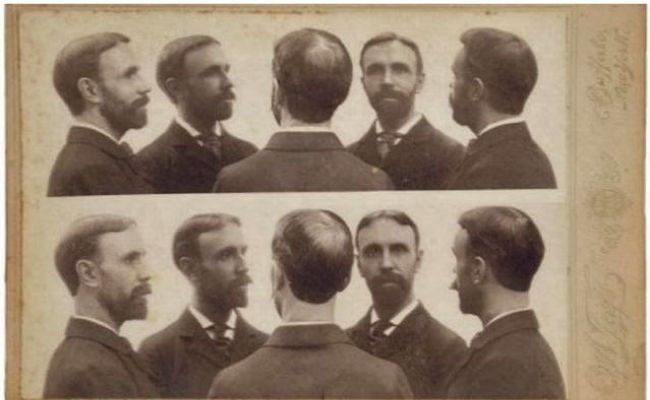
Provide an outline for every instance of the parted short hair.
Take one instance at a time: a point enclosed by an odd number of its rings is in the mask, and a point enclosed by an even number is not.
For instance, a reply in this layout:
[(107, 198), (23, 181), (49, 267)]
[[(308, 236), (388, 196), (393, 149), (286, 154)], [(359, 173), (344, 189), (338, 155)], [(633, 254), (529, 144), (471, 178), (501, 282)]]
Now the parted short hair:
[(509, 32), (491, 28), (474, 28), (463, 33), (460, 38), (466, 52), (465, 67), (466, 71), (470, 76), (480, 78), (488, 89), (488, 102), (495, 110), (511, 114), (521, 114), (526, 102), (536, 83), (538, 72), (535, 56), (527, 42), (518, 36)]
[(412, 219), (404, 212), (396, 210), (378, 210), (363, 217), (357, 226), (356, 233), (356, 242), (358, 247), (358, 237), (361, 230), (371, 225), (378, 220), (391, 220), (397, 223), (397, 224), (410, 227), (414, 233), (416, 248), (419, 247), (420, 236), (418, 227)]
[(326, 210), (305, 209), (293, 211), (281, 218), (276, 227), (272, 243), (272, 252), (279, 268), (283, 271), (292, 292), (299, 300), (314, 304), (321, 304), (329, 300), (338, 292), (345, 288), (349, 280), (353, 263), (353, 249), (351, 232), (343, 220), (333, 212)]
[(362, 72), (364, 71), (363, 62), (363, 58), (366, 51), (371, 47), (386, 42), (397, 41), (410, 48), (415, 53), (416, 59), (416, 72), (421, 73), (423, 72), (423, 59), (418, 46), (414, 41), (409, 38), (397, 34), (393, 32), (385, 32), (377, 35), (368, 40), (363, 46), (360, 55), (359, 61)]
[(286, 99), (286, 106), (293, 117), (308, 123), (318, 123), (330, 120), (335, 111), (348, 95), (352, 79), (352, 64), (350, 56), (344, 45), (338, 37), (326, 31), (315, 29), (302, 29), (286, 34), (277, 42), (274, 49), (273, 74)]
[(524, 292), (529, 290), (534, 276), (542, 261), (545, 250), (543, 239), (537, 227), (531, 218), (521, 210), (511, 207), (492, 206), (475, 208), (464, 213), (460, 216), (458, 223), (467, 233), (469, 237), (466, 251), (471, 256), (479, 256), (485, 259), (499, 283), (506, 288), (517, 291)]
[(180, 264), (180, 259), (183, 257), (198, 258), (200, 253), (198, 238), (202, 233), (217, 231), (222, 229), (229, 224), (241, 226), (240, 220), (235, 216), (223, 213), (211, 213), (209, 214), (197, 214), (184, 221), (176, 231), (173, 240), (173, 258), (177, 268)]
[(77, 85), (79, 80), (84, 77), (97, 80), (99, 72), (99, 61), (101, 54), (121, 43), (129, 43), (130, 39), (123, 34), (111, 32), (102, 32), (79, 38), (67, 44), (58, 54), (55, 61), (53, 73), (53, 82), (56, 90), (73, 115), (77, 115), (84, 111), (85, 103)]
[(168, 91), (165, 85), (166, 80), (170, 78), (180, 78), (184, 77), (185, 71), (185, 58), (188, 53), (208, 45), (214, 44), (218, 45), (222, 44), (216, 39), (207, 35), (192, 35), (176, 39), (165, 45), (160, 54), (157, 62), (156, 75), (156, 79), (158, 84), (161, 89), (173, 103), (176, 101)]
[(97, 252), (98, 240), (103, 234), (124, 231), (137, 224), (133, 219), (116, 215), (104, 214), (102, 215), (91, 215), (78, 219), (71, 224), (60, 240), (55, 251), (55, 264), (58, 272), (71, 294), (75, 296), (77, 293), (79, 285), (79, 278), (77, 274), (76, 267), (79, 260), (93, 260), (97, 262), (101, 261), (100, 256)]

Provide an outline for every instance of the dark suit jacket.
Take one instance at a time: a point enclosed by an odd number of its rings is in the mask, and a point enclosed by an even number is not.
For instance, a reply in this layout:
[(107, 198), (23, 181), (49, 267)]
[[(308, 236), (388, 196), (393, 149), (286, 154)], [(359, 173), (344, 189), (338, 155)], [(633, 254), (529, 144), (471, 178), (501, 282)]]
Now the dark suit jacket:
[(424, 117), (406, 134), (396, 146), (391, 149), (383, 161), (377, 150), (377, 136), (374, 123), (366, 134), (358, 141), (347, 147), (350, 152), (365, 162), (382, 169), (390, 176), (397, 190), (432, 190), (445, 189), (450, 177), (462, 160), (464, 152), (464, 146), (433, 127)]
[(217, 158), (211, 151), (203, 147), (184, 129), (174, 121), (163, 134), (136, 154), (136, 160), (152, 182), (157, 192), (162, 193), (210, 193), (217, 175), (221, 168), (245, 158), (255, 153), (257, 149), (253, 144), (235, 137), (222, 129), (221, 141), (221, 160)]
[(410, 398), (412, 394), (405, 376), (398, 366), (374, 357), (356, 348), (337, 325), (330, 324), (322, 325), (282, 326), (276, 329), (267, 343), (259, 350), (246, 359), (222, 371), (215, 379), (209, 393), (209, 398), (298, 398), (302, 399), (317, 398), (333, 398), (337, 399), (358, 398)]
[(219, 175), (213, 191), (219, 192), (238, 192), (341, 191), (388, 190), (393, 187), (389, 178), (384, 172), (365, 163), (348, 153), (334, 133), (328, 132), (278, 132), (273, 135), (265, 148), (252, 156), (223, 169)]
[(106, 328), (85, 320), (71, 318), (66, 329), (66, 337), (56, 350), (49, 364), (43, 397), (48, 398), (155, 398), (160, 396), (148, 377), (145, 364), (132, 349), (128, 341)]
[(557, 187), (554, 173), (548, 158), (544, 152), (533, 140), (525, 122), (500, 126), (484, 133), (477, 138), (470, 142), (466, 152), (466, 156), (450, 182), (449, 189), (548, 189)]
[(370, 311), (354, 326), (346, 330), (353, 342), (360, 348), (376, 356), (394, 363), (401, 367), (407, 376), (415, 398), (442, 398), (445, 393), (445, 384), (454, 367), (465, 354), (467, 347), (463, 339), (435, 319), (419, 304), (417, 308), (404, 319), (386, 339), (375, 347), (374, 352), (369, 342), (370, 316)]
[(52, 169), (49, 181), (48, 196), (106, 195), (153, 193), (153, 188), (138, 171), (130, 155), (116, 143), (99, 132), (83, 127), (73, 126), (69, 132), (66, 144), (60, 152)]
[(451, 378), (448, 393), (449, 398), (466, 398), (531, 399), (535, 398), (556, 399), (565, 397), (565, 391), (562, 377), (555, 357), (548, 344), (538, 331), (538, 323), (533, 311), (523, 311), (504, 317), (491, 324), (472, 341), (469, 352)]
[(161, 331), (145, 339), (140, 348), (139, 352), (147, 362), (162, 396), (168, 398), (205, 398), (216, 374), (222, 369), (244, 358), (262, 346), (268, 340), (268, 335), (252, 327), (238, 314), (233, 341), (227, 349), (219, 349), (191, 313), (187, 309), (179, 319)]

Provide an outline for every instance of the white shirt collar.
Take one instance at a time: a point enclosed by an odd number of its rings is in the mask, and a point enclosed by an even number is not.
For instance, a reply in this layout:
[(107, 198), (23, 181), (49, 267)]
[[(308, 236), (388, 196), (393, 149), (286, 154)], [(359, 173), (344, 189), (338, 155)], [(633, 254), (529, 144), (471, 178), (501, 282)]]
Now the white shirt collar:
[(282, 132), (333, 132), (329, 127), (313, 126), (291, 126), (293, 127), (280, 128), (281, 133)]
[[(390, 335), (403, 321), (407, 316), (416, 309), (420, 301), (413, 299), (410, 303), (397, 314), (391, 318), (389, 322), (394, 325), (385, 330), (385, 335)], [(374, 307), (373, 307), (371, 311), (370, 321), (371, 325), (378, 321), (379, 317)]]
[(530, 307), (523, 307), (525, 308), (521, 308), (508, 311), (502, 313), (496, 316), (486, 323), (484, 328), (498, 320), (510, 315), (520, 312), (529, 311), (533, 309)]
[(94, 318), (76, 314), (71, 317), (73, 318), (83, 320), (99, 325), (113, 332), (117, 335), (119, 336), (119, 332), (115, 329), (109, 325), (102, 321)]
[[(208, 329), (215, 325), (212, 321), (197, 309), (197, 308), (190, 304), (188, 307), (189, 311), (199, 323), (204, 330)], [(232, 310), (229, 318), (225, 325), (230, 329), (225, 330), (224, 336), (230, 339), (233, 339), (237, 316), (235, 311)], [(209, 330), (207, 332), (212, 339), (213, 332)]]
[[(179, 115), (176, 115), (174, 120), (194, 138), (196, 138), (202, 134)], [(220, 137), (222, 133), (221, 126), (218, 120), (215, 126), (215, 134)]]
[(512, 117), (506, 118), (501, 120), (490, 124), (483, 128), (477, 135), (478, 138), (480, 136), (484, 133), (497, 127), (505, 125), (519, 123), (524, 122), (524, 118), (520, 116), (514, 116), (516, 117)]
[[(403, 135), (407, 134), (422, 118), (424, 116), (420, 113), (415, 113), (409, 120), (398, 129), (397, 129), (396, 133)], [(377, 135), (382, 134), (385, 130), (379, 121), (380, 120), (375, 120), (375, 130)]]
[(76, 121), (71, 125), (73, 126), (80, 127), (92, 130), (102, 134), (103, 135), (107, 137), (112, 141), (118, 144), (122, 143), (122, 139), (118, 140), (117, 140), (106, 131), (92, 124), (80, 121)]

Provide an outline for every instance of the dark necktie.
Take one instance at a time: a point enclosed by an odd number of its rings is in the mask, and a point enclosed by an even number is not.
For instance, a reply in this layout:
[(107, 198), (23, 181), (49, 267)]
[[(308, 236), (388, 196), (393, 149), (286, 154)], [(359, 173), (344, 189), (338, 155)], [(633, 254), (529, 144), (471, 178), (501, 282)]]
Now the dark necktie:
[(395, 145), (397, 141), (401, 138), (402, 134), (395, 132), (386, 131), (381, 133), (377, 137), (377, 150), (382, 160), (385, 158), (390, 151)]
[(214, 154), (217, 160), (221, 160), (221, 142), (220, 138), (217, 134), (213, 133), (205, 134), (205, 133), (198, 136), (197, 139), (204, 147)]
[(221, 324), (215, 324), (205, 329), (213, 333), (212, 339), (218, 347), (223, 349), (229, 346), (232, 340), (224, 334), (231, 328), (225, 325)]
[(382, 320), (380, 319), (371, 325), (369, 332), (369, 339), (371, 347), (375, 347), (389, 336), (385, 333), (389, 328), (395, 325), (389, 321)]

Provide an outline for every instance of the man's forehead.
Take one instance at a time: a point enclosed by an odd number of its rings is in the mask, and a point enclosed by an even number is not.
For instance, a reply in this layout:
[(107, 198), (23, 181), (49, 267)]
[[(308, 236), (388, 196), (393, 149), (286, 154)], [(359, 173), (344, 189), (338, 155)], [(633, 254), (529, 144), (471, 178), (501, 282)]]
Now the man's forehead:
[(186, 68), (195, 66), (196, 65), (202, 66), (208, 64), (227, 64), (227, 58), (220, 44), (216, 43), (209, 43), (191, 50), (185, 54), (184, 63)]
[(395, 38), (394, 40), (387, 41), (374, 44), (366, 49), (363, 56), (363, 60), (364, 64), (372, 62), (387, 61), (399, 61), (415, 63), (417, 60), (416, 52), (410, 47)]
[(236, 243), (240, 243), (244, 244), (244, 239), (241, 227), (233, 223), (227, 223), (219, 229), (215, 229), (201, 233), (198, 237), (199, 245), (222, 245)]
[(99, 70), (100, 74), (110, 72), (119, 72), (135, 66), (137, 66), (135, 56), (130, 46), (126, 43), (119, 43), (99, 55)]
[(403, 225), (391, 219), (382, 218), (374, 221), (369, 225), (363, 228), (358, 232), (357, 241), (360, 245), (367, 242), (404, 242), (407, 240), (415, 241), (415, 233), (410, 225)]
[(100, 252), (111, 251), (119, 253), (134, 251), (144, 252), (143, 240), (141, 235), (136, 226), (132, 225), (125, 230), (117, 232), (108, 232), (99, 236), (97, 241), (98, 245), (98, 249)]

